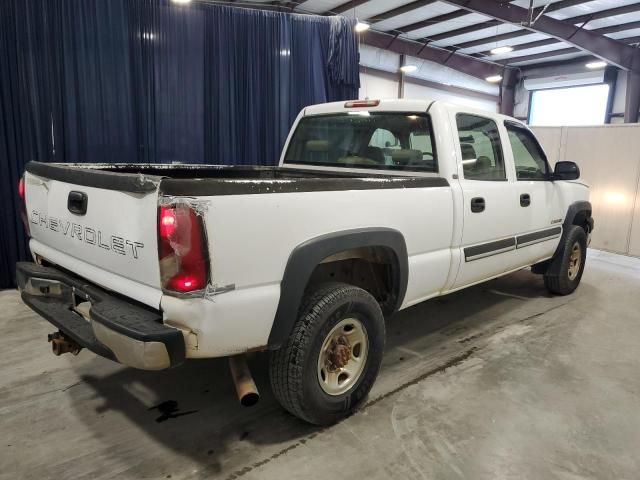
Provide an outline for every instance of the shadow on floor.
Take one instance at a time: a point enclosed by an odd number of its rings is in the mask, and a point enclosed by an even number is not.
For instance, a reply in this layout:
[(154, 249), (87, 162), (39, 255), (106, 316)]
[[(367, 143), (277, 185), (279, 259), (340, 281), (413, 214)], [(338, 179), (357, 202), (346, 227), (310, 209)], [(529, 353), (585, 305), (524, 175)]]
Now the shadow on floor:
[[(83, 382), (90, 386), (93, 398), (103, 403), (96, 408), (94, 402), (88, 402), (86, 389), (72, 389), (68, 391), (79, 418), (90, 426), (91, 430), (108, 444), (121, 443), (109, 422), (101, 422), (96, 419), (117, 413), (126, 417), (131, 428), (139, 431), (129, 434), (134, 442), (136, 437), (148, 437), (178, 453), (193, 458), (202, 468), (200, 473), (219, 474), (228, 454), (246, 451), (247, 462), (255, 462), (251, 455), (256, 447), (261, 447), (261, 455), (276, 455), (289, 445), (302, 443), (320, 430), (301, 421), (282, 410), (272, 395), (268, 378), (268, 354), (261, 353), (254, 356), (250, 362), (261, 396), (260, 404), (251, 408), (241, 407), (237, 402), (226, 359), (194, 360), (174, 369), (161, 372), (146, 372), (125, 367), (103, 377), (94, 372), (104, 371), (104, 360), (96, 358), (77, 369)], [(526, 299), (543, 299), (549, 298), (540, 278), (525, 270), (505, 277), (412, 307), (401, 312), (388, 322), (386, 356), (381, 372), (381, 378), (400, 361), (406, 360), (396, 352), (406, 349), (421, 355), (415, 362), (422, 362), (426, 359), (447, 362), (447, 357), (442, 352), (445, 344), (455, 344), (474, 338), (478, 330), (490, 328), (492, 322), (520, 321), (525, 314)], [(122, 456), (121, 445), (110, 450), (110, 454)]]

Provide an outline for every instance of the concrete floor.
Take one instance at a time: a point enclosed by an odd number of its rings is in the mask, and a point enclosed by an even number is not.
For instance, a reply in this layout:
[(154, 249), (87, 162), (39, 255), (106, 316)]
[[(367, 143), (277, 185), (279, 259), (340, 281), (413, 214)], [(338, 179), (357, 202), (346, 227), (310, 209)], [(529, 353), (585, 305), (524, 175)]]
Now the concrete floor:
[(78, 356), (53, 357), (45, 336), (53, 329), (22, 304), (15, 290), (0, 292), (0, 314), (2, 365), (0, 372), (0, 479), (213, 478), (230, 479), (347, 478), (352, 479), (529, 478), (534, 479), (639, 478), (640, 462), (640, 260), (591, 251), (581, 287), (570, 297), (549, 297), (539, 277), (524, 271), (405, 310), (388, 324), (387, 349), (382, 371), (364, 409), (335, 427), (321, 429), (304, 424), (280, 409), (269, 390), (264, 355), (252, 359), (257, 381), (263, 395), (259, 405), (248, 410), (237, 405), (225, 360), (194, 361), (172, 371), (152, 373), (125, 368), (84, 351)]

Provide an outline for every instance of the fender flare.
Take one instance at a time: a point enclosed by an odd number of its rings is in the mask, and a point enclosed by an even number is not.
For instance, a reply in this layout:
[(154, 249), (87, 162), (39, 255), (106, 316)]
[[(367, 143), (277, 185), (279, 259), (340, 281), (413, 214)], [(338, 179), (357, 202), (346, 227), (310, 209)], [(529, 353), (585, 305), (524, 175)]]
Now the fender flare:
[(592, 216), (592, 206), (590, 202), (586, 201), (576, 201), (569, 206), (563, 224), (563, 232), (560, 241), (552, 258), (550, 261), (549, 268), (546, 273), (551, 275), (558, 274), (560, 266), (559, 262), (553, 261), (560, 255), (562, 247), (565, 242), (567, 233), (570, 227), (574, 225), (581, 225), (586, 222), (588, 224), (590, 231), (593, 231), (594, 223)]
[[(586, 200), (580, 200), (580, 201), (572, 203), (567, 210), (567, 215), (564, 217), (564, 221), (562, 225), (562, 230), (567, 230), (572, 225), (580, 225), (574, 221), (577, 219), (586, 221), (589, 225), (590, 230), (593, 230), (593, 219), (591, 216), (591, 212), (593, 212), (593, 208), (591, 206), (591, 202), (587, 202)], [(584, 215), (584, 219), (579, 218)]]
[(408, 257), (405, 239), (400, 231), (389, 228), (377, 228), (373, 227), (348, 230), (323, 235), (311, 239), (297, 246), (292, 252), (288, 260), (281, 283), (280, 298), (268, 341), (268, 349), (278, 349), (291, 333), (296, 320), (305, 289), (312, 274), (317, 265), (325, 258), (346, 250), (365, 247), (383, 247), (388, 248), (394, 253), (396, 262), (393, 271), (394, 288), (397, 292), (397, 297), (391, 313), (395, 313), (403, 302), (407, 287), (408, 279)]

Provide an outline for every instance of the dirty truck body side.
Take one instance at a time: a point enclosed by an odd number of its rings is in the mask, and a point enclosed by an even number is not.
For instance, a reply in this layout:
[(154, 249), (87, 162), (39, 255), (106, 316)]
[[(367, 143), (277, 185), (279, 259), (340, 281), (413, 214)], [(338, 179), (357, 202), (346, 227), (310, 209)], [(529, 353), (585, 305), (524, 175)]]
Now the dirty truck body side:
[[(587, 186), (577, 180), (580, 172), (573, 163), (554, 173), (533, 134), (521, 123), (501, 115), (431, 101), (385, 100), (325, 104), (305, 108), (294, 122), (277, 167), (240, 167), (201, 165), (28, 164), (22, 184), (23, 214), (35, 263), (18, 263), (17, 278), (24, 302), (61, 331), (50, 338), (57, 353), (87, 348), (98, 354), (136, 368), (156, 370), (177, 366), (188, 358), (232, 357), (232, 368), (238, 378), (251, 376), (239, 353), (271, 349), (273, 390), (289, 411), (313, 423), (326, 424), (341, 418), (366, 393), (377, 373), (384, 341), (366, 334), (384, 335), (384, 317), (411, 305), (530, 266), (543, 275), (549, 290), (568, 295), (580, 282), (588, 236), (593, 229)], [(366, 372), (366, 381), (336, 380), (332, 386), (324, 385), (350, 362), (365, 360), (369, 344), (371, 361), (348, 379)], [(304, 350), (308, 372), (302, 380), (287, 370), (290, 358)], [(335, 325), (343, 333), (321, 330), (333, 321), (325, 306), (355, 313)], [(301, 311), (315, 292), (324, 295), (312, 311)], [(294, 396), (302, 391), (315, 393), (303, 401)], [(294, 343), (307, 334), (312, 339), (301, 346)], [(304, 330), (317, 321), (317, 333)], [(324, 348), (317, 335), (329, 335)], [(319, 351), (325, 360), (311, 360)]]

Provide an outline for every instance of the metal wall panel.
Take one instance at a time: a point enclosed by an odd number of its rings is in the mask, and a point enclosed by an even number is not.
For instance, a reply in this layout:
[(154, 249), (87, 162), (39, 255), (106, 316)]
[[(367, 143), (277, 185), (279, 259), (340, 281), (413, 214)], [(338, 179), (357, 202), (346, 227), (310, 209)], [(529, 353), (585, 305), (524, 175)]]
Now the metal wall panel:
[(636, 189), (636, 193), (634, 207), (634, 213), (632, 219), (632, 223), (630, 235), (629, 242), (628, 254), (633, 256), (640, 257), (640, 174), (638, 180)]
[[(591, 185), (591, 202), (593, 206), (596, 225), (592, 240), (592, 247), (630, 255), (640, 256), (640, 124), (625, 124), (585, 127), (538, 127), (533, 129), (552, 160), (574, 160), (580, 167), (583, 179)], [(553, 159), (553, 152), (558, 152), (557, 159)]]

